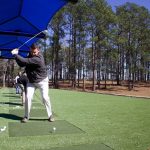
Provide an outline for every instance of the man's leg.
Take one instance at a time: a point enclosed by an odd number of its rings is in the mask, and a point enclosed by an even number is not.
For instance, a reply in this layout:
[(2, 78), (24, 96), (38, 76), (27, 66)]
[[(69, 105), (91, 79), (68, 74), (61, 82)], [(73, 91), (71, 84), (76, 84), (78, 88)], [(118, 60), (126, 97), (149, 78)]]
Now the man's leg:
[[(48, 118), (52, 117), (52, 112), (50, 100), (49, 95), (48, 79), (49, 78), (47, 78), (42, 81), (38, 83), (38, 87), (40, 90), (42, 96), (43, 102), (46, 108), (48, 116)], [(50, 120), (52, 121), (55, 119)]]
[(23, 84), (19, 84), (19, 86), (21, 90), (21, 92), (22, 104), (23, 106), (25, 103), (25, 90)]
[(28, 119), (29, 119), (30, 115), (30, 113), (32, 102), (33, 95), (35, 90), (35, 86), (31, 83), (28, 83), (27, 86), (26, 96), (25, 105), (25, 116), (24, 117)]
[(18, 83), (16, 83), (15, 86), (16, 90), (16, 94), (19, 94), (19, 90)]
[(26, 95), (24, 90), (22, 93), (22, 105), (26, 104), (25, 103)]

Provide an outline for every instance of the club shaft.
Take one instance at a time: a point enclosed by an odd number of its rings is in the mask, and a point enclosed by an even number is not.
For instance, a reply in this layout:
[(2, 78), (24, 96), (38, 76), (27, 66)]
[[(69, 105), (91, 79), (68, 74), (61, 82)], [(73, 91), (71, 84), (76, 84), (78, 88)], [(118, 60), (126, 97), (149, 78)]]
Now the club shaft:
[(24, 46), (24, 45), (30, 41), (43, 32), (44, 31), (42, 31), (38, 33), (25, 42), (20, 46), (17, 48), (19, 49)]

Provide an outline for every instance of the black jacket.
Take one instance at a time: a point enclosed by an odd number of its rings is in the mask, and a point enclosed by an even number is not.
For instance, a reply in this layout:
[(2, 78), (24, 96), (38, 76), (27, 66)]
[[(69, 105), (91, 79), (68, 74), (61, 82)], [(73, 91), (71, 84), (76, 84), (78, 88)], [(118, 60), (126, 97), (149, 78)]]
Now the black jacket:
[(15, 55), (15, 59), (17, 63), (20, 67), (25, 67), (25, 70), (30, 83), (37, 83), (41, 81), (47, 77), (47, 72), (43, 56), (40, 52), (38, 56), (32, 56), (30, 55), (26, 58), (24, 58), (19, 55)]

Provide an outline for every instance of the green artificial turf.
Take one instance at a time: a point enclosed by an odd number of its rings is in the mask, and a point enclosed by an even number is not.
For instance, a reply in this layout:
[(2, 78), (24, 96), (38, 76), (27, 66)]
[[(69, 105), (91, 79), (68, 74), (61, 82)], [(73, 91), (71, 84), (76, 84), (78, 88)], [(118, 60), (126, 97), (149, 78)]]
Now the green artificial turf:
[[(33, 150), (36, 149), (50, 149), (54, 150), (57, 148), (66, 148), (66, 150), (69, 146), (72, 150), (74, 145), (94, 145), (103, 143), (109, 147), (115, 150), (146, 150), (150, 149), (150, 99), (128, 97), (107, 95), (90, 93), (61, 90), (50, 89), (49, 94), (51, 99), (52, 107), (53, 112), (58, 115), (55, 118), (56, 122), (60, 120), (64, 120), (75, 127), (85, 132), (83, 133), (73, 133), (69, 134), (65, 133), (60, 134), (38, 135), (32, 136), (28, 135), (26, 136), (10, 137), (9, 135), (12, 129), (11, 130), (10, 124), (14, 123), (22, 125), (19, 120), (21, 115), (19, 113), (22, 108), (20, 109), (13, 107), (9, 107), (9, 105), (3, 103), (8, 102), (12, 103), (16, 101), (15, 97), (9, 97), (9, 91), (11, 94), (15, 93), (15, 89), (0, 89), (0, 126), (6, 126), (7, 128), (4, 132), (0, 132), (0, 149), (10, 150), (11, 149), (17, 150), (24, 149), (22, 150), (29, 149)], [(37, 127), (41, 124), (47, 124), (47, 120), (43, 120), (42, 121), (43, 116), (37, 117), (42, 120), (33, 120), (26, 123), (30, 125), (30, 122), (37, 122)], [(34, 96), (33, 103), (40, 103), (40, 100)], [(13, 115), (13, 110), (18, 112)], [(92, 150), (97, 150), (94, 146)], [(39, 110), (43, 109), (45, 108), (40, 107)], [(34, 112), (34, 109), (30, 110)]]
[(27, 123), (10, 122), (9, 123), (9, 135), (10, 137), (25, 136), (38, 136), (54, 134), (67, 134), (78, 133), (82, 133), (83, 131), (77, 127), (73, 125), (66, 121), (62, 120), (58, 120), (54, 122), (51, 123), (46, 120), (41, 120), (38, 122), (31, 122), (31, 121)]
[(97, 144), (91, 144), (77, 145), (66, 147), (58, 147), (50, 149), (51, 150), (113, 150), (111, 148), (103, 144), (99, 143)]

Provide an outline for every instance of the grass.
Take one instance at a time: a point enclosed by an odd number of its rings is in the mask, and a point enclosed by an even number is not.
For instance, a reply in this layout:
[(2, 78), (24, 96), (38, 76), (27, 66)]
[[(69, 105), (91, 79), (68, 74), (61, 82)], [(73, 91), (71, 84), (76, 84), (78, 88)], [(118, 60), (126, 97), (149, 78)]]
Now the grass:
[[(9, 137), (8, 123), (13, 122), (19, 122), (19, 120), (10, 118), (9, 115), (10, 110), (17, 109), (15, 105), (10, 107), (8, 102), (11, 102), (10, 105), (17, 101), (21, 103), (20, 97), (15, 95), (15, 89), (10, 89), (6, 88), (0, 90), (0, 127), (7, 126), (6, 131), (0, 133), (0, 149), (10, 150), (12, 149), (17, 150), (24, 149), (54, 149), (57, 147), (68, 147), (76, 145), (97, 144), (102, 143), (110, 147), (115, 150), (146, 150), (150, 149), (150, 129), (149, 131), (150, 123), (150, 100), (141, 98), (126, 97), (89, 93), (61, 90), (50, 89), (49, 93), (51, 100), (52, 106), (55, 116), (55, 120), (64, 120), (77, 127), (84, 131), (84, 133), (60, 134), (56, 134), (32, 136), (16, 137)], [(39, 92), (37, 92), (35, 96), (32, 104), (36, 103), (35, 107), (40, 108), (45, 108), (42, 106), (36, 104), (41, 103), (39, 99)]]

